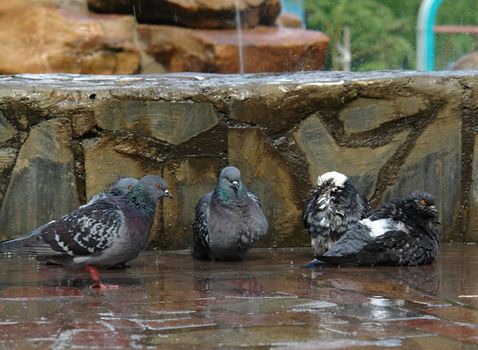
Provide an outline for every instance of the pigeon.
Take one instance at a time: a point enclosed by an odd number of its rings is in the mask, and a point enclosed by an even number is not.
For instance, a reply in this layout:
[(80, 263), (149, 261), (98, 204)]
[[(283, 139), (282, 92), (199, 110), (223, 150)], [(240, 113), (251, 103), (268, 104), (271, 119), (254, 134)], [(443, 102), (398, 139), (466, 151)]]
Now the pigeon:
[(396, 199), (382, 205), (369, 213), (367, 217), (361, 220), (354, 225), (324, 254), (316, 257), (319, 263), (338, 265), (353, 265), (372, 266), (377, 265), (410, 266), (428, 264), (432, 262), (437, 254), (439, 245), (438, 212), (434, 204), (434, 199), (430, 194), (423, 192), (414, 192), (404, 198)]
[(335, 171), (331, 171), (323, 174), (317, 178), (317, 187), (310, 195), (302, 216), (303, 222), (311, 237), (311, 243), (315, 255), (322, 255), (354, 224), (365, 217), (368, 209), (368, 203), (365, 197), (359, 193), (350, 179), (346, 176)]
[(195, 217), (192, 225), (193, 231), (193, 243), (192, 256), (197, 259), (205, 259), (235, 261), (241, 260), (254, 243), (266, 234), (268, 227), (268, 223), (256, 194), (246, 188), (241, 181), (241, 173), (236, 167), (228, 166), (221, 171), (217, 184), (214, 190), (202, 196), (195, 207)]
[(27, 255), (35, 255), (40, 261), (68, 266), (83, 266), (88, 270), (94, 283), (92, 287), (105, 288), (109, 287), (101, 282), (100, 276), (96, 267), (108, 267), (125, 263), (135, 258), (148, 244), (150, 232), (156, 206), (157, 200), (163, 197), (171, 197), (171, 193), (167, 189), (167, 184), (161, 177), (153, 175), (146, 175), (126, 193), (106, 196), (81, 207), (74, 211), (39, 227), (23, 237), (0, 242), (0, 252)]
[(90, 200), (86, 205), (88, 205), (100, 200), (102, 200), (110, 196), (121, 195), (125, 194), (131, 190), (139, 181), (139, 180), (133, 177), (124, 177), (119, 179), (109, 186), (105, 192), (101, 192), (93, 196)]

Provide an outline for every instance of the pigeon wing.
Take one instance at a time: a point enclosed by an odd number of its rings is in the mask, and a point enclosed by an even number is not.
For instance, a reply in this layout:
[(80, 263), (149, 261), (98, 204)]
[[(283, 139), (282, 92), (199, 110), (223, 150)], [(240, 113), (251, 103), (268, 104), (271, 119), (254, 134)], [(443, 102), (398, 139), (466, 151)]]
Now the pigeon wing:
[(253, 191), (249, 189), (246, 189), (246, 192), (249, 198), (251, 199), (261, 207), (261, 203), (257, 194)]
[(356, 251), (347, 251), (342, 255), (327, 255), (331, 252), (317, 258), (326, 263), (337, 265), (360, 265), (364, 266), (385, 265), (409, 265), (402, 259), (407, 256), (408, 250), (404, 255), (404, 249), (406, 249), (407, 245), (419, 255), (421, 254), (419, 246), (411, 247), (409, 234), (403, 231), (400, 230), (396, 231), (389, 231), (380, 236), (365, 243)]
[(360, 223), (357, 223), (330, 248), (324, 255), (316, 256), (316, 259), (328, 263), (336, 265), (341, 265), (356, 264), (356, 257), (358, 252), (372, 240), (370, 233), (370, 228)]
[(192, 224), (193, 232), (193, 256), (197, 258), (207, 258), (209, 253), (209, 234), (208, 230), (209, 210), (209, 206), (212, 194), (212, 191), (202, 196), (198, 202), (195, 208), (195, 217)]
[(397, 220), (403, 218), (404, 214), (401, 208), (401, 206), (394, 202), (388, 202), (371, 211), (368, 215), (367, 217), (371, 220), (378, 220), (382, 219), (391, 218)]
[(435, 257), (438, 244), (430, 239), (426, 236), (416, 236), (401, 230), (389, 231), (366, 244), (357, 255), (358, 265), (409, 265), (411, 266), (431, 263)]
[[(99, 201), (87, 206), (84, 206), (54, 221), (47, 225), (40, 231), (39, 236), (43, 242), (49, 246), (53, 253), (60, 253), (73, 256), (97, 254), (107, 248), (109, 248), (118, 237), (124, 223), (124, 219), (123, 215), (118, 207), (112, 203), (105, 201)], [(45, 256), (43, 249), (37, 252)]]

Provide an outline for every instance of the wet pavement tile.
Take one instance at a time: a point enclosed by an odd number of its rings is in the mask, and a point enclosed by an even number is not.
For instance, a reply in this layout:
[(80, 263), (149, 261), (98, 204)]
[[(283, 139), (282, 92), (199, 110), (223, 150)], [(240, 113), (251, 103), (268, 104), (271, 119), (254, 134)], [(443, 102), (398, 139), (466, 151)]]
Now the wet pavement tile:
[(92, 289), (88, 274), (80, 269), (38, 265), (34, 259), (3, 256), (0, 261), (0, 349), (245, 349), (478, 349), (478, 245), (443, 244), (437, 260), (432, 265), (415, 267), (333, 268), (303, 269), (301, 265), (310, 261), (311, 253), (305, 250), (252, 251), (244, 261), (235, 263), (194, 261), (187, 252), (156, 253), (146, 252), (132, 262), (129, 269), (101, 271), (104, 282), (119, 285), (119, 289), (105, 290)]

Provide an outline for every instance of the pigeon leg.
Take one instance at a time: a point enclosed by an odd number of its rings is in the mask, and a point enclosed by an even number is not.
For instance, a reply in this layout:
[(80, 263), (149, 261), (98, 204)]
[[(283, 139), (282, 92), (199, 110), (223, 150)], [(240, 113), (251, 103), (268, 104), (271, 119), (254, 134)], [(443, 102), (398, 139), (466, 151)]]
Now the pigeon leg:
[(100, 276), (99, 272), (95, 266), (88, 265), (84, 268), (90, 273), (91, 278), (94, 282), (94, 284), (90, 286), (90, 288), (109, 289), (115, 289), (120, 287), (117, 285), (107, 285), (102, 282)]

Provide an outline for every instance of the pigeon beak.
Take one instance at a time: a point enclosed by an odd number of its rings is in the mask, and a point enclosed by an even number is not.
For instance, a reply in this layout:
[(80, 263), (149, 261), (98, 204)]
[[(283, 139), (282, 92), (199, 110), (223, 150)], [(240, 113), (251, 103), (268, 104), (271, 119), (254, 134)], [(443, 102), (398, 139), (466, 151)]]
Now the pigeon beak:
[(236, 195), (237, 195), (239, 187), (239, 182), (237, 181), (232, 181), (232, 187)]
[(429, 209), (435, 214), (439, 213), (438, 212), (437, 208), (433, 205), (428, 207), (430, 208)]
[(165, 197), (172, 198), (173, 198), (173, 195), (168, 190), (164, 190), (165, 196)]

